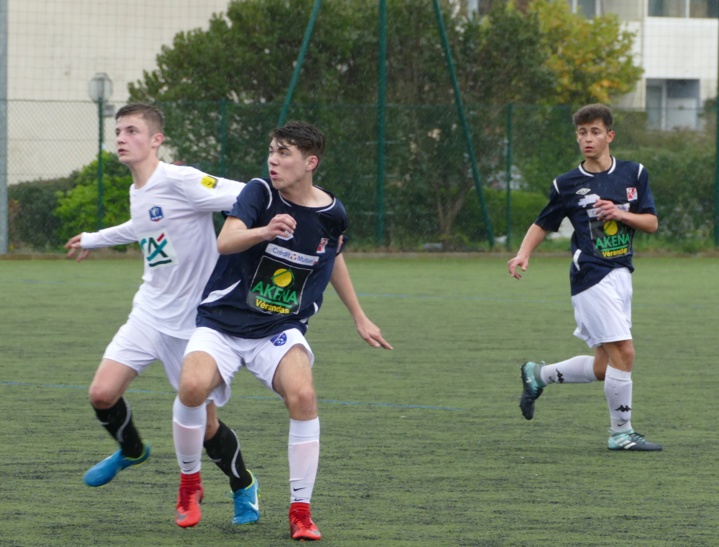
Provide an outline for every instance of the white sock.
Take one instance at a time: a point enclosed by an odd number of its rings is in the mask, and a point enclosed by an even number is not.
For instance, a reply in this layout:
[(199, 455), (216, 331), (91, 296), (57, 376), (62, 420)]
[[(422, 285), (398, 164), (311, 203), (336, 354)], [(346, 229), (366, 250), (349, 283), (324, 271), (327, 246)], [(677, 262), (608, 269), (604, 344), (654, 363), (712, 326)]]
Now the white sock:
[(556, 363), (543, 366), (540, 370), (541, 380), (547, 385), (551, 383), (589, 383), (595, 381), (596, 377), (593, 370), (594, 356), (581, 355)]
[(320, 425), (319, 418), (305, 421), (290, 420), (288, 447), (291, 503), (298, 502), (310, 503), (317, 472), (319, 460), (319, 451)]
[(192, 474), (200, 471), (203, 443), (207, 420), (207, 415), (205, 404), (195, 407), (188, 407), (181, 402), (178, 395), (173, 405), (173, 437), (178, 463), (183, 474)]
[(631, 419), (632, 391), (633, 383), (631, 377), (631, 372), (621, 370), (608, 366), (605, 377), (604, 389), (609, 409), (611, 422), (611, 428), (612, 432), (626, 432), (632, 430)]

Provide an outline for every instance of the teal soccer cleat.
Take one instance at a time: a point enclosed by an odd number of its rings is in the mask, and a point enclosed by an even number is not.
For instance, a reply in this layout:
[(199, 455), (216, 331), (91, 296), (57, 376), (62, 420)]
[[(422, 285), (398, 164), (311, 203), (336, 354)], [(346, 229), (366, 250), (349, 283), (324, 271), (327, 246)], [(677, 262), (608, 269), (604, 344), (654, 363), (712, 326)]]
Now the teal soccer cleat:
[(541, 381), (539, 375), (539, 371), (542, 365), (534, 362), (526, 362), (521, 367), (521, 375), (523, 386), (523, 391), (521, 395), (519, 405), (522, 413), (526, 420), (531, 420), (534, 415), (535, 402), (541, 395), (545, 386)]
[(256, 522), (260, 519), (259, 506), (259, 483), (255, 476), (250, 472), (252, 479), (252, 483), (244, 489), (240, 489), (233, 493), (235, 515), (232, 522), (237, 525), (247, 524)]
[(93, 487), (97, 487), (102, 486), (110, 482), (119, 472), (128, 467), (141, 464), (149, 458), (151, 451), (150, 445), (145, 443), (143, 453), (137, 458), (129, 458), (122, 455), (121, 450), (117, 450), (114, 454), (103, 460), (88, 470), (83, 479), (86, 485)]
[(646, 440), (644, 436), (633, 431), (628, 432), (614, 433), (609, 437), (608, 444), (608, 449), (613, 450), (644, 451), (659, 451), (663, 450), (663, 446)]

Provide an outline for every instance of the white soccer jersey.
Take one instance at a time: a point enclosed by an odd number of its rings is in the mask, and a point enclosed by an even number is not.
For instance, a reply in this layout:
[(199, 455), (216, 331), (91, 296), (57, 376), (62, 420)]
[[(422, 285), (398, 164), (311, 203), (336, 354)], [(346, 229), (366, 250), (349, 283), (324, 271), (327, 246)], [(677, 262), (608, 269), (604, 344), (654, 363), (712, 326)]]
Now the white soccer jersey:
[(123, 224), (94, 233), (82, 233), (81, 247), (91, 249), (135, 242), (139, 242), (144, 258), (143, 282), (134, 298), (131, 315), (171, 336), (188, 339), (195, 328), (196, 309), (204, 287), (218, 258), (218, 254), (212, 213), (231, 210), (244, 184), (227, 179), (213, 177), (191, 167), (171, 165), (162, 161), (143, 188), (136, 189), (134, 183), (130, 188), (131, 220)]

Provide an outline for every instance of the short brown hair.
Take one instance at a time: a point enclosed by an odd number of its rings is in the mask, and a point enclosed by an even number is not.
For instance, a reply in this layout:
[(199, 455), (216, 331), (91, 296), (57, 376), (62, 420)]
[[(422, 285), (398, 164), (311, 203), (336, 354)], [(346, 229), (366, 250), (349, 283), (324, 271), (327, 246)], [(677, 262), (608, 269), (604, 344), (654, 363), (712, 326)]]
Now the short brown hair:
[(310, 123), (299, 121), (290, 121), (283, 126), (275, 129), (270, 132), (270, 138), (274, 139), (283, 144), (296, 146), (302, 153), (306, 157), (310, 155), (315, 155), (320, 162), (324, 153), (325, 143), (325, 139), (321, 130)]
[(577, 111), (573, 116), (573, 120), (575, 127), (592, 122), (598, 119), (602, 121), (608, 131), (613, 131), (613, 117), (611, 109), (607, 106), (599, 103), (585, 105)]
[(122, 106), (117, 112), (115, 116), (116, 121), (123, 117), (135, 115), (142, 117), (149, 125), (152, 134), (164, 132), (164, 117), (160, 109), (153, 105), (142, 103), (133, 103)]

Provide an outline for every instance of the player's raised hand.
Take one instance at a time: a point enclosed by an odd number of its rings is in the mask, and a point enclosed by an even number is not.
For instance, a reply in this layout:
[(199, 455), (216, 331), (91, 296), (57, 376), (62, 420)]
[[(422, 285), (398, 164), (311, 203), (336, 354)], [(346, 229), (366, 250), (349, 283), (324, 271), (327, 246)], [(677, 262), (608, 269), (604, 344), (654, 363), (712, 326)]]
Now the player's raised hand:
[(598, 199), (594, 203), (594, 209), (597, 213), (597, 218), (600, 220), (611, 220), (622, 221), (624, 211), (618, 208), (615, 203), (609, 200)]
[(265, 228), (266, 240), (270, 241), (277, 237), (284, 238), (288, 238), (292, 236), (296, 227), (296, 222), (294, 218), (287, 214), (278, 214), (270, 220), (269, 224)]
[(90, 249), (83, 249), (80, 243), (82, 234), (79, 234), (69, 239), (64, 246), (68, 250), (67, 257), (73, 257), (79, 249), (76, 259), (77, 262), (81, 262), (88, 257), (90, 253)]

